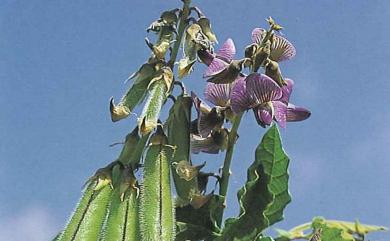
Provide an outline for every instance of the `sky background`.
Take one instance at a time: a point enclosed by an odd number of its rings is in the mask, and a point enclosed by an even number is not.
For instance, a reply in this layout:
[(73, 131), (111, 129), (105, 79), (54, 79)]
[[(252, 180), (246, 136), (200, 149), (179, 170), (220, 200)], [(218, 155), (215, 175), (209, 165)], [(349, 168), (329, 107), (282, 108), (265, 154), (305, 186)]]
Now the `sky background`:
[[(144, 43), (145, 29), (163, 11), (181, 6), (181, 0), (156, 1), (126, 0), (116, 1), (88, 0), (50, 1), (38, 0), (32, 1), (0, 0), (0, 103), (2, 108), (0, 119), (0, 241), (38, 241), (49, 240), (63, 227), (79, 198), (82, 185), (98, 168), (116, 159), (121, 147), (109, 148), (110, 143), (121, 141), (133, 127), (136, 117), (132, 117), (113, 124), (109, 118), (108, 101), (112, 95), (118, 100), (130, 85), (123, 85), (123, 80), (146, 60), (150, 53)], [(309, 108), (313, 114), (306, 122), (290, 123), (282, 132), (284, 147), (290, 158), (290, 191), (293, 197), (292, 203), (285, 209), (285, 220), (275, 226), (286, 229), (311, 220), (313, 216), (320, 215), (330, 219), (354, 220), (358, 218), (363, 223), (384, 225), (390, 227), (390, 128), (390, 113), (388, 105), (390, 98), (389, 62), (390, 54), (389, 28), (390, 2), (386, 0), (338, 0), (320, 1), (298, 0), (194, 1), (210, 19), (220, 42), (230, 37), (234, 39), (239, 57), (243, 57), (243, 48), (250, 43), (250, 32), (255, 27), (266, 26), (265, 18), (271, 15), (285, 27), (284, 35), (297, 47), (297, 56), (292, 60), (281, 64), (283, 74), (296, 82), (291, 102)], [(254, 151), (265, 130), (256, 124), (253, 113), (247, 112), (240, 129), (240, 135), (233, 161), (227, 216), (237, 215), (236, 192), (246, 179), (246, 169), (254, 159)], [(200, 76), (205, 67), (199, 64), (193, 75), (185, 80), (186, 87), (202, 95), (205, 82)], [(207, 170), (215, 170), (222, 165), (223, 155), (201, 155), (192, 157), (197, 164), (208, 160)], [(389, 232), (370, 235), (373, 240), (390, 240)]]

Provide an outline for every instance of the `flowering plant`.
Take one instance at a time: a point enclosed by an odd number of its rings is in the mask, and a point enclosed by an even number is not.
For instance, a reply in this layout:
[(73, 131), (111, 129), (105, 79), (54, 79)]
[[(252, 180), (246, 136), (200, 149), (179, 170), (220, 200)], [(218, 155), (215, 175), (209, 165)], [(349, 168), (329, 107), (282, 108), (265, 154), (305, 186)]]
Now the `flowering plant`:
[[(117, 105), (112, 97), (110, 104), (111, 120), (115, 122), (129, 117), (136, 106), (143, 104), (142, 113), (138, 116), (137, 125), (126, 137), (121, 153), (115, 161), (100, 169), (87, 181), (83, 195), (67, 225), (54, 240), (60, 241), (87, 240), (233, 240), (284, 241), (300, 239), (317, 240), (363, 241), (367, 232), (384, 230), (384, 227), (329, 220), (317, 216), (311, 223), (298, 226), (288, 231), (278, 230), (278, 237), (268, 237), (264, 230), (283, 219), (283, 210), (292, 201), (288, 188), (288, 171), (289, 159), (283, 149), (278, 128), (286, 128), (287, 122), (303, 121), (311, 116), (310, 110), (290, 103), (294, 81), (285, 77), (280, 68), (279, 63), (293, 58), (296, 53), (295, 47), (279, 32), (284, 28), (269, 16), (267, 20), (269, 29), (255, 28), (252, 33), (252, 41), (244, 50), (244, 58), (235, 59), (236, 47), (232, 39), (227, 39), (218, 50), (214, 50), (217, 40), (209, 20), (198, 7), (191, 6), (191, 0), (183, 0), (183, 8), (163, 12), (160, 17), (148, 27), (146, 31), (158, 34), (155, 43), (146, 38), (146, 44), (151, 50), (151, 57), (129, 78), (133, 84)], [(238, 131), (241, 120), (248, 110), (252, 110), (259, 127), (268, 128), (256, 150), (253, 164), (249, 166), (246, 183), (238, 192), (240, 208), (238, 217), (223, 219), (235, 144), (238, 140)], [(208, 105), (201, 97), (193, 92), (189, 93), (181, 80), (190, 74), (198, 61), (206, 65), (203, 77), (207, 80), (204, 97), (212, 106)], [(192, 156), (201, 152), (212, 154), (226, 152), (221, 173), (208, 173), (201, 170), (208, 162), (197, 165), (192, 162)], [(166, 120), (160, 119), (162, 107), (170, 103), (171, 98), (173, 102)], [(212, 191), (207, 183), (214, 177), (217, 185)], [(182, 92), (174, 97), (173, 90), (178, 86)], [(177, 61), (179, 48), (183, 48), (183, 56)], [(197, 113), (193, 119), (192, 112)]]

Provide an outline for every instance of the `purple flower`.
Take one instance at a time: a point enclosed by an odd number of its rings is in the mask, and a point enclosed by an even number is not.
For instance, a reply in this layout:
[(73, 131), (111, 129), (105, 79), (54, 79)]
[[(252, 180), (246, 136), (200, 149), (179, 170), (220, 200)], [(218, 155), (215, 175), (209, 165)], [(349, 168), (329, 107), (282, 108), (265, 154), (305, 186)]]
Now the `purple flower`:
[[(270, 51), (271, 49), (269, 58), (274, 61), (279, 62), (291, 59), (292, 58), (296, 55), (296, 50), (294, 46), (285, 38), (279, 35), (275, 34), (272, 39), (271, 42)], [(256, 44), (261, 45), (263, 40), (266, 35), (267, 30), (260, 28), (255, 28), (252, 32), (252, 42)]]
[(198, 55), (204, 63), (208, 65), (203, 77), (208, 79), (207, 81), (212, 83), (223, 84), (231, 83), (239, 76), (244, 64), (248, 59), (233, 60), (236, 51), (234, 43), (232, 39), (228, 39), (216, 53), (215, 56), (209, 52), (202, 52), (198, 53)]
[(232, 90), (231, 99), (231, 107), (234, 113), (239, 113), (249, 109), (253, 109), (257, 121), (260, 126), (264, 127), (271, 124), (274, 119), (281, 127), (285, 127), (287, 121), (300, 121), (306, 119), (310, 116), (310, 112), (306, 109), (289, 104), (289, 100), (294, 82), (289, 79), (284, 80), (288, 84), (280, 88), (277, 83), (269, 77), (262, 74), (254, 73), (236, 83)]

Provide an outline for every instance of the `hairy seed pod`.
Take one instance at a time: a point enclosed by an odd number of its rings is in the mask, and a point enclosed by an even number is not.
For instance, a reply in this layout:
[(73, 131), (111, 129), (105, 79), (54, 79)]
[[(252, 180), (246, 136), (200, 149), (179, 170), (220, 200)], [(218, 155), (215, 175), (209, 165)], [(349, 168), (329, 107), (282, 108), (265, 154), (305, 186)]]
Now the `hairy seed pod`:
[(124, 177), (123, 173), (119, 184), (119, 188), (115, 188), (111, 197), (107, 219), (101, 233), (101, 239), (98, 241), (124, 240), (129, 241), (135, 241), (139, 240), (139, 225), (137, 193), (136, 189), (130, 189), (130, 192), (124, 193), (122, 198), (121, 188)]
[(167, 94), (171, 87), (173, 80), (173, 75), (172, 70), (168, 67), (163, 67), (160, 72), (151, 82), (149, 88), (149, 95), (147, 100), (144, 106), (141, 116), (138, 121), (138, 125), (141, 133), (143, 135), (150, 133), (153, 129), (157, 127), (157, 124), (161, 109), (167, 97)]
[(144, 162), (144, 179), (143, 184), (141, 187), (141, 204), (140, 209), (141, 231), (143, 241), (167, 241), (174, 240), (175, 234), (174, 235), (175, 225), (174, 210), (170, 182), (170, 160), (173, 154), (173, 148), (167, 144), (167, 139), (160, 126), (157, 132), (151, 138)]
[(146, 63), (141, 66), (139, 70), (130, 76), (129, 79), (134, 79), (134, 83), (131, 87), (122, 98), (118, 105), (115, 105), (113, 98), (111, 98), (110, 103), (110, 108), (111, 118), (113, 122), (119, 121), (120, 120), (126, 118), (137, 105), (142, 102), (145, 97), (147, 92), (147, 88), (150, 82), (154, 76), (156, 72), (156, 67), (157, 69), (156, 63)]
[(120, 154), (118, 158), (118, 162), (119, 161), (123, 164), (128, 164), (131, 160), (131, 158), (136, 148), (137, 144), (140, 140), (140, 138), (138, 134), (138, 127), (139, 126), (135, 127), (133, 131), (126, 136), (125, 142)]
[(85, 189), (84, 194), (79, 203), (70, 221), (61, 235), (58, 239), (60, 241), (94, 241), (98, 240), (99, 234), (104, 222), (106, 216), (107, 208), (112, 191), (111, 186), (106, 186), (98, 191), (94, 191), (94, 183), (92, 183)]

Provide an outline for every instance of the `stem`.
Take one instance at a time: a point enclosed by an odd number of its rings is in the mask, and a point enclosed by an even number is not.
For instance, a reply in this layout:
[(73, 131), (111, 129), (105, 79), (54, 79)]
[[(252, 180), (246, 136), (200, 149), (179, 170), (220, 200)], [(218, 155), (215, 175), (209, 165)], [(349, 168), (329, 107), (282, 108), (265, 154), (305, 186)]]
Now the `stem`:
[[(233, 121), (232, 126), (232, 127), (228, 136), (228, 144), (226, 153), (222, 170), (222, 175), (220, 181), (220, 185), (219, 194), (224, 197), (226, 203), (226, 197), (227, 193), (230, 174), (230, 167), (233, 155), (234, 148), (237, 137), (237, 131), (241, 121), (243, 114), (244, 113), (241, 113), (236, 116)], [(217, 218), (217, 222), (220, 227), (221, 225), (223, 216), (223, 212), (221, 212), (221, 213)]]
[(180, 48), (181, 43), (184, 32), (187, 25), (187, 21), (188, 17), (190, 14), (190, 8), (191, 0), (182, 0), (184, 3), (181, 13), (179, 25), (177, 33), (177, 37), (173, 47), (170, 55), (170, 59), (168, 63), (168, 65), (172, 70), (176, 60), (178, 52)]

